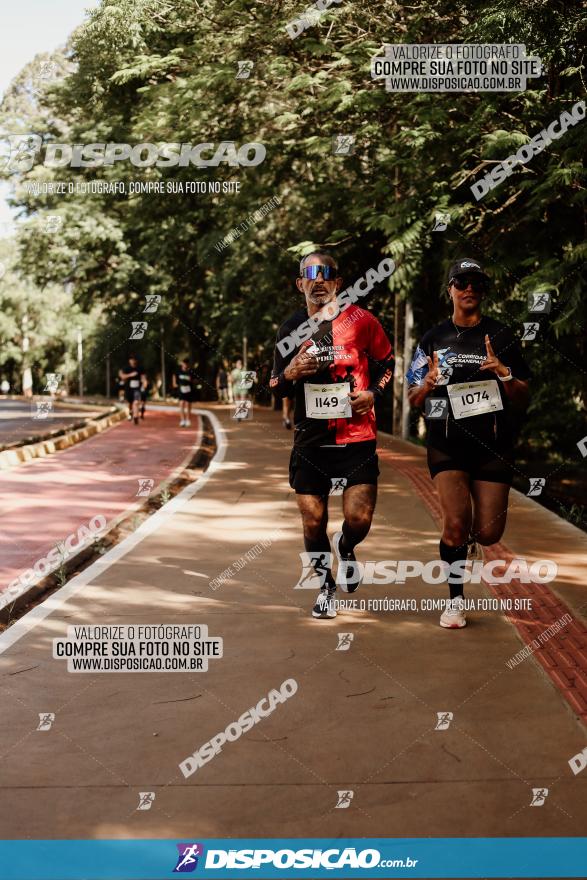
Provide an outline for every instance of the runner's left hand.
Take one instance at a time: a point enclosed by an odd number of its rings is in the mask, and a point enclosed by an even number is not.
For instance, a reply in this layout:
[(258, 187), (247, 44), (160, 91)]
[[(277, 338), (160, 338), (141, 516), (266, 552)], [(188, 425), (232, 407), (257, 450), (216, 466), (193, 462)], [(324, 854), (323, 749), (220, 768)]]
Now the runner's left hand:
[(511, 370), (503, 364), (497, 357), (492, 347), (489, 335), (485, 334), (485, 342), (487, 354), (486, 359), (481, 366), (479, 370), (490, 370), (502, 377), (508, 375)]
[(354, 414), (360, 415), (368, 413), (374, 405), (374, 394), (370, 391), (365, 390), (350, 395), (350, 404)]

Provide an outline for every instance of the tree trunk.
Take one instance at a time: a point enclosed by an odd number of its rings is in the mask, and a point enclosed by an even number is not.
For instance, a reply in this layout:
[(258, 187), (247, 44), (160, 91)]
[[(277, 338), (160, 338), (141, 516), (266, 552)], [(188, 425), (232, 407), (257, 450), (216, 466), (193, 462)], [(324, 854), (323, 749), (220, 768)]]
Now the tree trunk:
[[(407, 299), (405, 305), (404, 336), (404, 342), (403, 355), (404, 369), (402, 373), (406, 372), (411, 361), (413, 349), (413, 331), (414, 321), (412, 305)], [(405, 380), (402, 385), (402, 426), (401, 435), (403, 439), (409, 439), (409, 430), (410, 408), (408, 397), (408, 387)]]
[(394, 343), (395, 365), (393, 388), (393, 423), (392, 432), (394, 436), (400, 436), (402, 429), (403, 395), (403, 376), (404, 372), (403, 367), (402, 344), (403, 304), (397, 291), (395, 292), (394, 313)]

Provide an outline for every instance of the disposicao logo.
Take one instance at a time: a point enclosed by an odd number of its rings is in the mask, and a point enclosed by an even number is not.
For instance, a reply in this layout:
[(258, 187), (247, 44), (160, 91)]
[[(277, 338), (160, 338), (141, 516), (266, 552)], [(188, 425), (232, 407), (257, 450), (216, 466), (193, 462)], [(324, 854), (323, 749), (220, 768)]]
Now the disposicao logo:
[(177, 843), (178, 855), (177, 863), (173, 870), (174, 873), (186, 873), (195, 871), (198, 864), (198, 860), (204, 853), (204, 849), (202, 843)]

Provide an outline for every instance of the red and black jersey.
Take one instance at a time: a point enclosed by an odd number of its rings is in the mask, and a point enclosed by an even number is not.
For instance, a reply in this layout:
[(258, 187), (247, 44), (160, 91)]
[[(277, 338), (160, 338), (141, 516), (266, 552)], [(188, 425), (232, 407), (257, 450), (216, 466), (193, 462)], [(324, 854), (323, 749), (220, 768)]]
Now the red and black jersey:
[[(300, 349), (300, 344), (286, 355), (282, 355), (276, 343), (273, 372), (270, 385), (273, 392), (279, 397), (294, 397), (294, 446), (331, 446), (372, 440), (377, 437), (374, 409), (363, 415), (354, 414), (349, 418), (319, 419), (306, 417), (304, 383), (324, 383), (349, 382), (351, 393), (368, 389), (379, 396), (392, 379), (394, 362), (391, 344), (379, 321), (369, 312), (355, 305), (351, 305), (332, 320), (321, 321), (317, 330), (309, 337), (314, 344), (313, 351), (321, 366), (317, 373), (303, 380), (292, 382), (285, 379), (283, 372)], [(277, 344), (309, 320), (308, 312), (304, 307), (290, 317), (280, 328), (277, 335)]]

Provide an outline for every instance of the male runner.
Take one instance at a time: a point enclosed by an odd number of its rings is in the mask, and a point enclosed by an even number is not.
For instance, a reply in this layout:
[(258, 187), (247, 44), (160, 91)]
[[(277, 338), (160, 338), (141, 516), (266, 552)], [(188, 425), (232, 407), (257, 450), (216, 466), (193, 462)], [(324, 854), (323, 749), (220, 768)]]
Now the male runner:
[[(334, 595), (337, 583), (345, 592), (353, 592), (360, 585), (356, 564), (354, 549), (368, 535), (376, 501), (378, 466), (374, 402), (393, 376), (392, 346), (378, 320), (369, 312), (353, 304), (341, 313), (335, 305), (342, 283), (335, 260), (328, 254), (315, 252), (302, 259), (296, 284), (306, 303), (280, 327), (277, 336), (271, 386), (277, 397), (289, 396), (294, 399), (294, 444), (290, 461), (290, 485), (295, 491), (302, 519), (305, 548), (315, 566), (331, 559), (330, 544), (327, 533), (328, 497), (334, 480), (344, 480), (343, 502), (344, 524), (332, 538), (339, 564), (335, 583), (328, 563), (319, 595), (311, 614), (316, 618), (334, 618), (336, 614)], [(324, 316), (321, 310), (326, 306), (331, 318), (320, 321), (312, 336), (300, 345), (286, 344), (286, 338), (310, 318)]]
[(139, 424), (139, 411), (142, 405), (144, 414), (144, 402), (142, 397), (142, 393), (146, 394), (147, 382), (146, 374), (140, 365), (135, 355), (131, 353), (127, 365), (119, 371), (119, 377), (124, 383), (124, 395), (129, 408), (127, 418), (129, 421), (134, 419), (135, 426)]
[[(528, 402), (528, 379), (531, 374), (522, 354), (518, 339), (505, 323), (481, 315), (481, 303), (488, 289), (488, 277), (477, 259), (460, 259), (449, 270), (448, 292), (453, 308), (452, 317), (425, 333), (415, 353), (407, 375), (410, 405), (420, 407), (430, 398), (427, 417), (427, 449), (429, 470), (440, 499), (444, 521), (439, 557), (448, 565), (467, 559), (470, 544), (490, 545), (499, 541), (505, 529), (509, 492), (512, 481), (515, 439), (521, 416)], [(460, 628), (466, 625), (463, 596), (463, 576), (451, 573), (448, 578), (450, 601), (440, 619), (440, 625), (446, 628)]]
[(174, 372), (172, 378), (172, 387), (179, 390), (180, 410), (180, 427), (189, 427), (191, 424), (191, 407), (194, 393), (196, 378), (195, 370), (191, 368), (189, 358), (186, 357), (182, 359), (179, 367)]
[(148, 394), (149, 386), (149, 381), (145, 375), (145, 380), (141, 387), (140, 396), (140, 418), (144, 420), (145, 416), (146, 403)]
[(282, 399), (282, 419), (284, 427), (288, 430), (291, 430), (292, 425), (291, 421), (292, 407), (292, 401), (290, 397), (284, 396)]
[(216, 380), (216, 388), (219, 402), (224, 403), (229, 403), (228, 385), (229, 383), (228, 374), (222, 362), (218, 370)]

